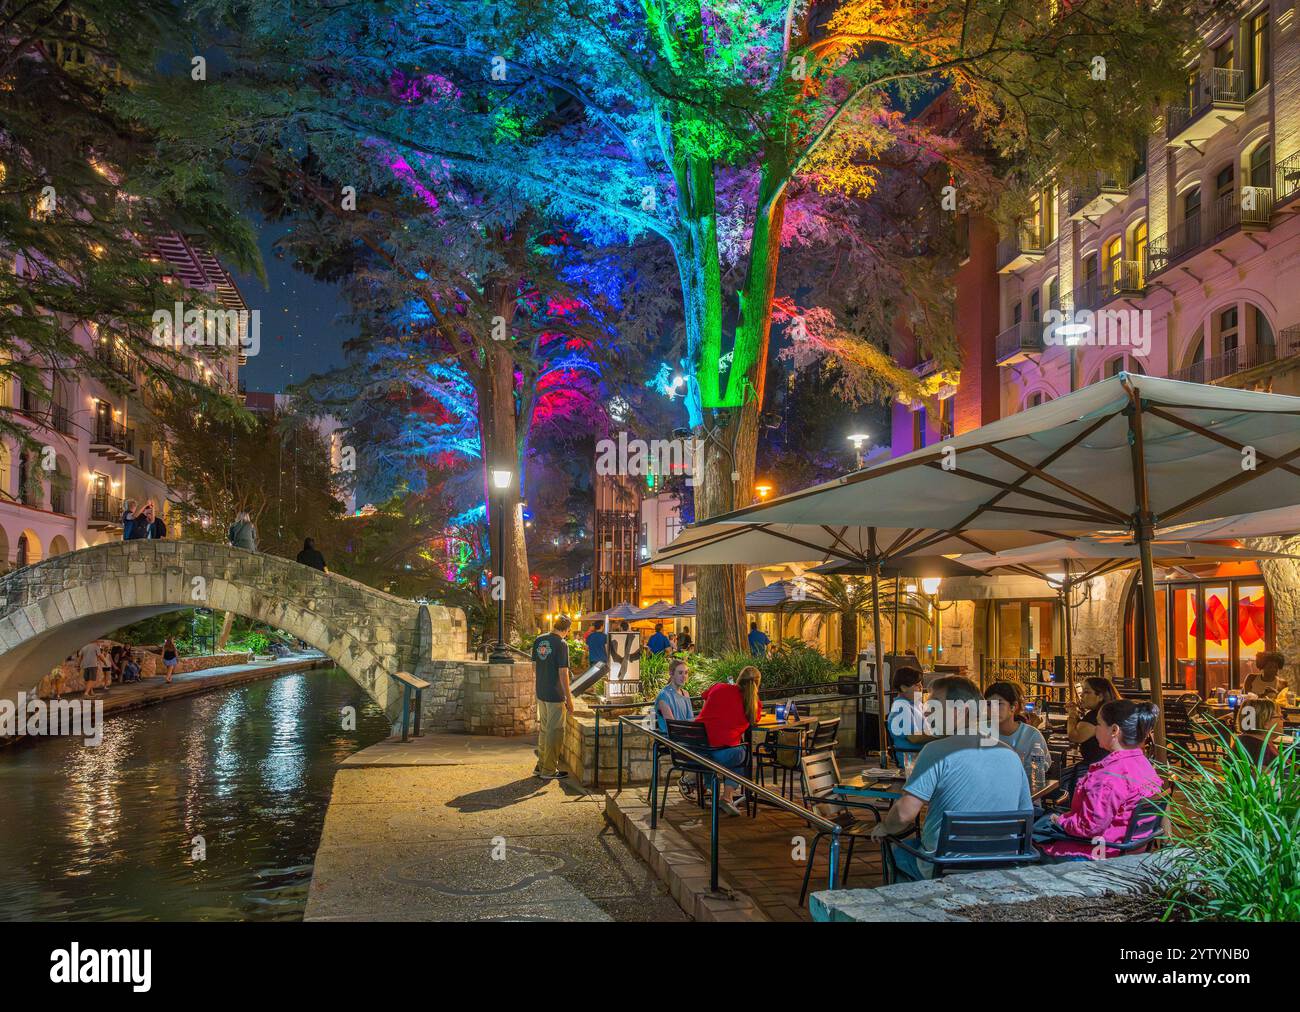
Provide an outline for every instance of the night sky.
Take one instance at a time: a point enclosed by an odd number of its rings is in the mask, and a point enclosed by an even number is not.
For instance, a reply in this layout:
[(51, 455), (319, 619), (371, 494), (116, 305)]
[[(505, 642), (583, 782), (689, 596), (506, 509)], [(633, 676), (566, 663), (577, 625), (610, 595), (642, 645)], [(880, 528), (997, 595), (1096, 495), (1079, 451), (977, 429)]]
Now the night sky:
[(269, 285), (266, 289), (255, 276), (235, 273), (235, 279), (250, 309), (261, 310), (261, 347), (258, 355), (250, 356), (242, 374), (249, 391), (283, 392), (289, 385), (343, 363), (342, 344), (357, 334), (357, 327), (346, 320), (348, 305), (333, 285), (321, 283), (294, 269), (287, 260), (277, 259), (272, 250), (273, 243), (287, 230), (284, 225), (255, 220)]

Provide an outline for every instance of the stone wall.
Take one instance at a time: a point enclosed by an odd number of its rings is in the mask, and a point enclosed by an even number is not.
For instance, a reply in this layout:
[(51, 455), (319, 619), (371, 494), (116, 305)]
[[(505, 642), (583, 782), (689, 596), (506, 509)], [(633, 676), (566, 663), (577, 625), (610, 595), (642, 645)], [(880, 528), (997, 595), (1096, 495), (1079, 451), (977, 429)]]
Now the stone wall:
[(511, 664), (468, 661), (463, 663), (462, 697), (463, 731), (472, 734), (510, 737), (537, 733), (537, 721), (534, 668), (531, 662), (518, 662)]

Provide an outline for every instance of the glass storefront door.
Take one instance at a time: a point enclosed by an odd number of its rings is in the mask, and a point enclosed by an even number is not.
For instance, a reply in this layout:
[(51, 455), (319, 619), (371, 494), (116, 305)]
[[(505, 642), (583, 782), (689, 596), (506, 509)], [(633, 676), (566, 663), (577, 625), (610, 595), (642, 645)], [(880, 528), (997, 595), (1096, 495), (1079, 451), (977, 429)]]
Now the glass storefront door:
[[(1246, 579), (1218, 579), (1158, 585), (1156, 596), (1157, 627), (1162, 669), (1170, 673), (1164, 684), (1173, 684), (1206, 697), (1219, 688), (1240, 688), (1247, 676), (1256, 670), (1255, 654), (1272, 647), (1272, 610), (1265, 584), (1258, 578)], [(1127, 610), (1125, 671), (1129, 678), (1137, 675), (1137, 659), (1143, 656), (1144, 638), (1139, 588), (1135, 587)]]

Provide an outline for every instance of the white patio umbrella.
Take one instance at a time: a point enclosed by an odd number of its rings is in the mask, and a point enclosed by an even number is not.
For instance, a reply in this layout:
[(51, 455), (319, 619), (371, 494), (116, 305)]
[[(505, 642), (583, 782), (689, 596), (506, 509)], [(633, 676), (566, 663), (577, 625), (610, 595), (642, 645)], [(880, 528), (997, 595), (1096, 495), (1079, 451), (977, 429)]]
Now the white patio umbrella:
[[(1070, 536), (1108, 530), (1128, 530), (1139, 547), (1145, 615), (1155, 615), (1152, 540), (1169, 526), (1255, 512), (1261, 502), (1277, 508), (1300, 504), (1300, 398), (1123, 374), (943, 442), (769, 502), (710, 519), (710, 524), (876, 525), (987, 537), (987, 532), (1024, 530)], [(1156, 622), (1147, 621), (1145, 652), (1153, 674), (1159, 659)], [(1161, 703), (1160, 677), (1151, 677), (1152, 700)], [(1163, 719), (1157, 725), (1157, 745), (1163, 752)]]

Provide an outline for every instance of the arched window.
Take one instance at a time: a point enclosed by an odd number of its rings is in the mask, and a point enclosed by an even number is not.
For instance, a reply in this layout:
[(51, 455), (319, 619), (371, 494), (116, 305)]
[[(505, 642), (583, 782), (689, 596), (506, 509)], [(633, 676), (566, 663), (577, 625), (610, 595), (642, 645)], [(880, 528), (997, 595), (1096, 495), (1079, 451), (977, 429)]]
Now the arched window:
[(1256, 187), (1271, 187), (1273, 183), (1271, 144), (1266, 140), (1256, 146), (1250, 154), (1249, 163), (1249, 185)]
[(1112, 295), (1116, 290), (1118, 266), (1121, 257), (1122, 247), (1121, 236), (1115, 235), (1105, 242), (1102, 248), (1102, 255), (1101, 274), (1106, 292)]
[(1148, 226), (1146, 219), (1142, 219), (1134, 228), (1131, 234), (1129, 260), (1133, 261), (1136, 275), (1136, 288), (1140, 290), (1144, 287), (1147, 272)]

